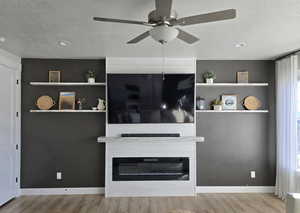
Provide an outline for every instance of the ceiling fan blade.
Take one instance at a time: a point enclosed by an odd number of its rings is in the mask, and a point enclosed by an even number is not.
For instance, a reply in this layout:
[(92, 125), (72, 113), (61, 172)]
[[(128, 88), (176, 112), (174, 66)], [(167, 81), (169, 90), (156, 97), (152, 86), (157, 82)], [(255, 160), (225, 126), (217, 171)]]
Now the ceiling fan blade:
[(199, 41), (199, 38), (195, 37), (195, 36), (188, 33), (178, 28), (176, 28), (179, 32), (178, 36), (176, 37), (179, 39), (186, 42), (186, 43), (191, 44), (195, 43), (195, 42)]
[(232, 19), (236, 17), (236, 10), (234, 9), (230, 9), (228, 10), (220, 11), (216, 12), (198, 15), (187, 17), (181, 18), (176, 21), (175, 24), (183, 26), (196, 24), (212, 22), (220, 21), (230, 19)]
[(146, 32), (142, 34), (127, 42), (127, 44), (132, 44), (137, 43), (142, 40), (146, 38), (150, 35), (149, 31), (146, 31)]
[(94, 21), (109, 22), (120, 23), (131, 24), (144, 25), (149, 26), (153, 26), (153, 24), (149, 24), (148, 22), (138, 21), (127, 20), (117, 19), (108, 18), (94, 17), (93, 19)]
[(156, 10), (157, 17), (158, 16), (163, 17), (161, 18), (168, 17), (166, 18), (170, 17), (172, 8), (172, 0), (155, 0)]

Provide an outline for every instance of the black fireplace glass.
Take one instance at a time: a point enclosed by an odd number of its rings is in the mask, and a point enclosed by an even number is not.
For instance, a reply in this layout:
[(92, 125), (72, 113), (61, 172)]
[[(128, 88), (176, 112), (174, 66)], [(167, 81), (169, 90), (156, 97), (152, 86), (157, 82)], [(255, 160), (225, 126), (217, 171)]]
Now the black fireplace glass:
[(189, 158), (181, 157), (140, 157), (138, 158), (132, 157), (128, 158), (113, 158), (113, 181), (154, 181), (185, 180), (189, 180)]

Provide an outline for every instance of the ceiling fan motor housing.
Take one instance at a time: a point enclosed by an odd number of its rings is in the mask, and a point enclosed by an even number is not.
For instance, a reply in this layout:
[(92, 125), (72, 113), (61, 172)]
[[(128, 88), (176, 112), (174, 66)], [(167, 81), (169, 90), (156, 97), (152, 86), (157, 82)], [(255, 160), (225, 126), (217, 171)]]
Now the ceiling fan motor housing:
[(152, 24), (163, 25), (161, 24), (166, 24), (170, 26), (171, 26), (170, 22), (171, 23), (177, 19), (178, 15), (176, 11), (174, 10), (172, 10), (169, 17), (162, 17), (162, 16), (158, 14), (157, 10), (154, 10), (150, 12), (148, 16), (148, 22)]

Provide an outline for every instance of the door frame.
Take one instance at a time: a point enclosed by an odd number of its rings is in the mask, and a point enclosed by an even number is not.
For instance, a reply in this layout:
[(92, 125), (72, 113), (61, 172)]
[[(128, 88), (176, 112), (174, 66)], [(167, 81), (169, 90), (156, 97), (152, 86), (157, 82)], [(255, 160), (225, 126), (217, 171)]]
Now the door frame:
[(21, 58), (5, 51), (0, 49), (0, 66), (3, 66), (7, 68), (13, 72), (15, 83), (16, 88), (15, 89), (15, 113), (16, 111), (15, 120), (15, 139), (14, 144), (16, 152), (15, 151), (14, 166), (14, 173), (16, 180), (15, 188), (15, 192), (14, 196), (17, 197), (21, 195), (20, 174), (21, 176)]
[(16, 136), (15, 143), (16, 148), (15, 163), (15, 175), (17, 179), (16, 180), (16, 193), (15, 195), (16, 197), (21, 195), (21, 67), (20, 65), (20, 69), (15, 70), (16, 93), (15, 96), (16, 100), (15, 104), (16, 110), (15, 131)]

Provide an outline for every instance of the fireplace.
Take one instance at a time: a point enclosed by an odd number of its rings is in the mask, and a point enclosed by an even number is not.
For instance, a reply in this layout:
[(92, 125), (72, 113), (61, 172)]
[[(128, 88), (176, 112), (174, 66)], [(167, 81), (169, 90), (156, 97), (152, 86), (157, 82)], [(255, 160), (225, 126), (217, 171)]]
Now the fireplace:
[(106, 150), (105, 155), (105, 197), (111, 197), (154, 196), (194, 196), (196, 192), (196, 142), (204, 142), (203, 138), (199, 138), (190, 136), (182, 136), (180, 137), (108, 137), (98, 138), (99, 142), (104, 141)]
[(189, 180), (189, 158), (181, 157), (128, 157), (124, 158), (113, 158), (113, 173), (112, 177), (113, 181), (169, 181), (173, 180), (180, 181), (185, 181)]

